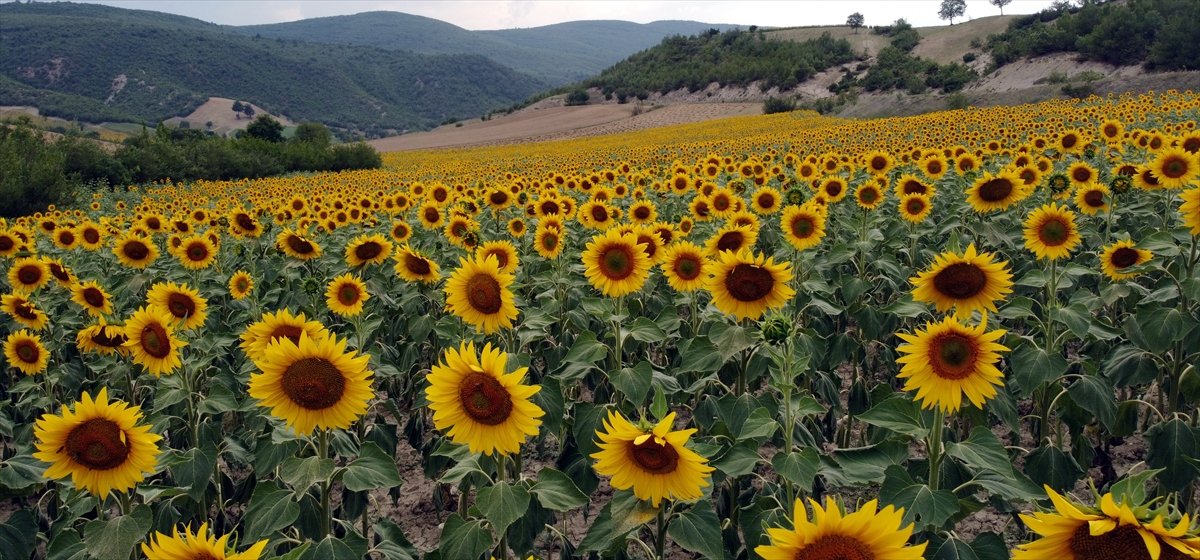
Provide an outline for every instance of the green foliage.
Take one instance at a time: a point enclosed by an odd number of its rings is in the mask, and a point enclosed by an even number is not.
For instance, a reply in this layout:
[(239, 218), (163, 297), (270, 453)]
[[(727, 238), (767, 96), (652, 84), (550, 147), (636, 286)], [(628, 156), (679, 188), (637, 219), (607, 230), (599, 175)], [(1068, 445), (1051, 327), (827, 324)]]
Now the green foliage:
[(796, 103), (794, 99), (790, 99), (773, 97), (768, 97), (763, 104), (763, 114), (771, 114), (792, 111), (796, 109)]
[(0, 126), (0, 217), (14, 217), (44, 210), (49, 204), (61, 204), (69, 199), (77, 185), (66, 175), (67, 153), (42, 138), (42, 133), (28, 126), (18, 125)]
[(876, 65), (872, 66), (861, 82), (866, 91), (888, 91), (901, 88), (911, 93), (923, 93), (926, 88), (939, 89), (947, 93), (960, 90), (977, 76), (975, 71), (959, 62), (941, 65), (929, 60), (913, 56), (897, 47), (891, 46), (881, 49), (877, 57)]
[(576, 88), (568, 94), (565, 100), (565, 104), (568, 106), (575, 106), (586, 105), (590, 99), (587, 91), (581, 88)]
[(246, 127), (243, 135), (271, 142), (281, 142), (284, 140), (282, 132), (283, 128), (282, 124), (268, 115), (261, 115)]
[(828, 33), (817, 39), (800, 42), (765, 39), (758, 34), (735, 30), (722, 33), (713, 29), (696, 36), (675, 36), (664, 39), (660, 45), (634, 55), (606, 70), (597, 77), (584, 83), (585, 87), (596, 87), (622, 95), (636, 95), (640, 98), (653, 91), (664, 93), (683, 88), (696, 92), (714, 82), (724, 85), (745, 86), (759, 80), (764, 90), (772, 87), (791, 88), (825, 68), (853, 60), (854, 56), (849, 42), (844, 39), (833, 39)]

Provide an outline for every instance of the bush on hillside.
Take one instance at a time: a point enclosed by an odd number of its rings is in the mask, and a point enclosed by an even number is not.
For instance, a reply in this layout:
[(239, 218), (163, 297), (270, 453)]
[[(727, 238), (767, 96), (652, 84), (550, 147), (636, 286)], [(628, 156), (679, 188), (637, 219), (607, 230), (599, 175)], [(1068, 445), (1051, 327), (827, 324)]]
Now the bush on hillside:
[(31, 127), (18, 124), (0, 127), (0, 217), (16, 217), (44, 210), (50, 204), (61, 204), (69, 200), (73, 193), (75, 186), (66, 173), (66, 154), (42, 137), (42, 132)]
[(590, 97), (587, 91), (583, 89), (575, 89), (568, 94), (565, 100), (565, 104), (568, 106), (575, 106), (586, 105), (589, 101)]
[(772, 114), (792, 111), (796, 109), (796, 103), (794, 99), (777, 98), (772, 96), (767, 98), (763, 104), (763, 114)]

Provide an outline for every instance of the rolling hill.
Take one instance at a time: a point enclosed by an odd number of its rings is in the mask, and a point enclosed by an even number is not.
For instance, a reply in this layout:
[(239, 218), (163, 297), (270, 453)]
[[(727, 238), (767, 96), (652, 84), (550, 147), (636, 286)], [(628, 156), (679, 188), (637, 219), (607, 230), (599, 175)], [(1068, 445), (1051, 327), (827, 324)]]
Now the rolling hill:
[(364, 46), (334, 45), (248, 36), (220, 26), (185, 17), (87, 4), (57, 3), (15, 4), (0, 4), (0, 105), (34, 105), (47, 115), (90, 121), (123, 120), (153, 122), (187, 114), (213, 96), (246, 100), (295, 120), (316, 120), (336, 128), (364, 132), (375, 137), (390, 131), (430, 128), (448, 119), (480, 114), (523, 100), (548, 85), (537, 78), (512, 70), (478, 54), (422, 54)]

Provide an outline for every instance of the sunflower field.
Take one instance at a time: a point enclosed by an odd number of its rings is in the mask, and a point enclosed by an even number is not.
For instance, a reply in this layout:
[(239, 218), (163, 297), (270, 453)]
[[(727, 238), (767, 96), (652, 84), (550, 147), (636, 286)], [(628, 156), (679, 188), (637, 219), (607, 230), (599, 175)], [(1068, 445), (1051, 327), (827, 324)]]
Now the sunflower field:
[(1200, 95), (1170, 91), (853, 122), (800, 112), (731, 119), (568, 141), (386, 155), (386, 169), (239, 181), (152, 185), (99, 193), (76, 205), (0, 222), (0, 557), (69, 560), (652, 558), (867, 560), (1172, 560), (1200, 557), (1200, 411)]

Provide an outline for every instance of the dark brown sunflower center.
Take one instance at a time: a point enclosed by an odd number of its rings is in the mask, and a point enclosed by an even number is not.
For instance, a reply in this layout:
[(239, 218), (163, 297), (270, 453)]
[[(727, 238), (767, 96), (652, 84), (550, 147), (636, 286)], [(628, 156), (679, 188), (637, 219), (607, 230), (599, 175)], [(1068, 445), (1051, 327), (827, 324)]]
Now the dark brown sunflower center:
[(880, 171), (887, 167), (887, 159), (881, 156), (876, 156), (871, 159), (870, 165), (873, 170)]
[(859, 191), (859, 198), (862, 202), (867, 203), (873, 203), (878, 200), (879, 196), (879, 192), (873, 188), (864, 188)]
[(143, 329), (141, 335), (141, 341), (140, 345), (143, 351), (155, 358), (160, 359), (164, 358), (170, 354), (171, 348), (171, 343), (167, 332), (164, 326), (155, 322), (146, 325)]
[(718, 211), (722, 211), (727, 210), (730, 206), (731, 202), (728, 197), (724, 196), (718, 196), (713, 199), (712, 204), (713, 208)]
[(92, 337), (92, 341), (98, 345), (109, 348), (117, 348), (122, 346), (128, 339), (119, 329), (111, 327), (101, 327)]
[(650, 234), (639, 234), (637, 237), (637, 244), (643, 246), (643, 250), (646, 255), (652, 259), (653, 259), (657, 252), (658, 246), (655, 240), (651, 236)]
[(494, 205), (502, 205), (508, 201), (508, 195), (503, 192), (498, 192), (490, 193), (489, 199), (490, 203)]
[[(1081, 523), (1071, 536), (1067, 545), (1076, 560), (1151, 560), (1144, 540), (1133, 525), (1123, 525), (1100, 536), (1091, 536), (1088, 523)], [(1160, 560), (1186, 558), (1170, 546), (1163, 546)]]
[(38, 347), (34, 342), (27, 340), (21, 340), (16, 346), (16, 354), (24, 363), (36, 363), (40, 356), (40, 351)]
[(942, 379), (959, 380), (968, 377), (973, 370), (977, 353), (977, 348), (974, 340), (957, 333), (950, 333), (936, 337), (930, 347), (930, 360), (934, 373)]
[(1071, 148), (1076, 145), (1078, 140), (1076, 136), (1072, 135), (1067, 135), (1062, 138), (1061, 143), (1062, 147), (1067, 148)]
[(345, 391), (346, 379), (340, 370), (327, 359), (310, 357), (299, 360), (288, 366), (281, 376), (281, 388), (292, 401), (304, 408), (311, 410), (320, 410), (328, 408), (338, 403)]
[(1126, 247), (1120, 247), (1113, 252), (1110, 257), (1111, 264), (1116, 268), (1125, 268), (1137, 264), (1139, 257), (1138, 251), (1132, 248)]
[(357, 303), (360, 298), (360, 293), (358, 287), (353, 284), (348, 283), (342, 285), (337, 292), (338, 299), (341, 304), (347, 306), (351, 306)]
[(290, 235), (286, 238), (286, 242), (289, 248), (294, 252), (301, 255), (307, 255), (315, 251), (313, 244), (297, 235)]
[(1060, 219), (1050, 219), (1042, 224), (1038, 229), (1038, 235), (1039, 239), (1043, 244), (1053, 247), (1062, 245), (1067, 242), (1070, 236), (1071, 228), (1066, 222)]
[(191, 297), (186, 294), (176, 292), (169, 295), (167, 301), (167, 307), (170, 313), (177, 318), (182, 319), (189, 317), (194, 316), (196, 312), (196, 303)]
[(825, 185), (825, 192), (831, 197), (836, 197), (841, 193), (843, 188), (841, 182), (830, 182)]
[(507, 251), (500, 249), (493, 249), (486, 252), (484, 256), (485, 258), (489, 256), (494, 257), (497, 261), (499, 268), (503, 270), (508, 266), (509, 258)]
[(1077, 182), (1081, 183), (1086, 182), (1090, 180), (1092, 176), (1091, 170), (1085, 167), (1078, 167), (1072, 171), (1072, 178)]
[(1023, 169), (1019, 174), (1020, 178), (1025, 185), (1030, 185), (1037, 179), (1037, 175), (1034, 170), (1030, 169)]
[(859, 540), (849, 536), (837, 534), (830, 534), (819, 538), (796, 553), (795, 560), (875, 560), (876, 556), (870, 546)]
[(555, 234), (551, 232), (547, 232), (542, 238), (542, 245), (544, 249), (551, 251), (558, 247), (559, 241), (559, 237)]
[(923, 212), (925, 208), (925, 202), (919, 198), (914, 198), (906, 201), (906, 211), (911, 215), (917, 215)]
[(763, 193), (758, 196), (758, 203), (761, 208), (767, 209), (775, 207), (776, 203), (776, 198), (770, 193)]
[(545, 215), (554, 215), (558, 214), (560, 209), (559, 205), (555, 202), (551, 201), (544, 201), (540, 206), (541, 211)]
[(65, 283), (69, 282), (71, 278), (69, 270), (63, 266), (57, 263), (50, 263), (49, 268), (51, 275), (61, 282)]
[(373, 241), (368, 241), (357, 246), (354, 251), (357, 258), (364, 261), (374, 259), (383, 253), (383, 248), (380, 243)]
[(955, 299), (965, 299), (975, 296), (983, 290), (987, 283), (987, 276), (978, 266), (968, 263), (955, 263), (944, 268), (935, 275), (933, 279), (934, 288), (940, 293)]
[(59, 233), (59, 241), (64, 245), (70, 246), (70, 245), (74, 244), (76, 238), (73, 232), (68, 230), (64, 230)]
[(591, 208), (591, 215), (593, 220), (597, 222), (603, 222), (608, 220), (609, 216), (607, 211), (604, 207), (600, 205), (596, 205)]
[(1093, 208), (1098, 208), (1103, 207), (1105, 203), (1103, 192), (1098, 190), (1089, 190), (1083, 195), (1083, 200), (1086, 205)]
[(431, 271), (430, 263), (425, 259), (414, 255), (408, 254), (405, 257), (404, 263), (407, 270), (415, 275), (422, 276), (428, 275)]
[(235, 221), (238, 226), (244, 230), (251, 232), (257, 230), (257, 225), (249, 215), (244, 213), (238, 213), (235, 217)]
[(979, 189), (979, 197), (986, 202), (997, 202), (1005, 200), (1012, 194), (1014, 186), (1011, 181), (1005, 178), (994, 178), (984, 183)]
[(679, 461), (679, 455), (672, 445), (658, 443), (651, 437), (640, 444), (630, 443), (630, 454), (635, 463), (644, 471), (654, 474), (668, 474), (673, 472), (677, 469)]
[(147, 258), (150, 253), (149, 248), (142, 241), (134, 240), (126, 243), (123, 248), (123, 253), (129, 258), (134, 261), (140, 261)]
[(130, 453), (131, 445), (122, 429), (113, 421), (101, 418), (93, 418), (73, 428), (67, 436), (64, 448), (69, 457), (75, 462), (92, 470), (110, 470), (123, 464)]
[(635, 257), (629, 247), (622, 245), (617, 245), (606, 248), (601, 255), (599, 261), (599, 266), (601, 274), (611, 280), (622, 280), (632, 275), (634, 271), (634, 265)]
[(678, 277), (684, 280), (693, 280), (699, 277), (702, 268), (701, 263), (698, 259), (691, 255), (684, 255), (677, 259), (674, 265), (673, 270)]
[(106, 301), (103, 292), (95, 287), (87, 287), (82, 292), (82, 297), (87, 304), (92, 307), (99, 308), (103, 307)]
[(24, 285), (34, 285), (41, 281), (43, 277), (43, 273), (41, 268), (33, 265), (27, 265), (20, 268), (17, 273), (17, 277), (19, 282)]
[(1110, 138), (1114, 137), (1118, 134), (1119, 130), (1116, 125), (1110, 124), (1104, 126), (1103, 131), (1105, 136)]
[(270, 335), (269, 340), (271, 342), (282, 339), (287, 339), (298, 345), (301, 335), (304, 331), (300, 326), (294, 325), (281, 325), (276, 327)]
[(1162, 166), (1162, 172), (1166, 178), (1172, 179), (1176, 179), (1187, 174), (1189, 168), (1187, 161), (1176, 156), (1171, 156)]
[(250, 288), (250, 280), (244, 277), (240, 277), (235, 279), (234, 286), (235, 291), (240, 292), (247, 292)]
[(146, 224), (149, 229), (154, 230), (158, 230), (162, 228), (162, 223), (157, 217), (151, 217), (146, 220)]
[(757, 302), (770, 294), (775, 286), (775, 280), (770, 271), (762, 267), (745, 263), (737, 264), (726, 276), (724, 284), (727, 290), (733, 298), (743, 302)]
[(188, 259), (194, 262), (201, 262), (207, 259), (209, 255), (208, 248), (202, 243), (197, 242), (189, 244), (186, 250), (186, 252)]
[(435, 223), (439, 220), (440, 216), (439, 211), (435, 208), (430, 207), (425, 209), (423, 215), (426, 221), (431, 223)]
[(472, 308), (481, 313), (492, 314), (499, 312), (502, 307), (502, 289), (496, 278), (489, 274), (480, 273), (473, 276), (466, 282), (466, 296)]
[(22, 302), (16, 302), (13, 307), (14, 314), (23, 319), (30, 320), (36, 320), (38, 316), (34, 307), (30, 304)]
[(1194, 154), (1200, 151), (1200, 136), (1186, 138), (1181, 145), (1181, 148), (1186, 151)]
[(12, 250), (15, 246), (16, 242), (14, 238), (10, 236), (6, 235), (0, 235), (0, 252), (6, 252)]
[(742, 247), (745, 241), (745, 237), (743, 233), (738, 231), (730, 231), (723, 234), (718, 240), (716, 246), (719, 251), (736, 251)]
[(477, 422), (490, 426), (499, 425), (509, 418), (513, 409), (513, 404), (511, 396), (507, 389), (496, 379), (481, 372), (471, 372), (461, 382), (459, 388), (460, 401), (465, 413)]
[(908, 180), (903, 184), (902, 189), (903, 194), (923, 194), (927, 192), (927, 187), (918, 181), (914, 180)]
[(791, 221), (791, 233), (796, 237), (804, 239), (812, 235), (815, 231), (815, 225), (812, 219), (807, 216), (799, 216)]
[(935, 160), (930, 162), (926, 165), (926, 169), (928, 173), (933, 174), (937, 174), (941, 172), (943, 168), (942, 163), (939, 161)]
[(635, 209), (633, 213), (635, 218), (642, 220), (648, 220), (650, 217), (650, 209), (644, 206), (640, 206)]

